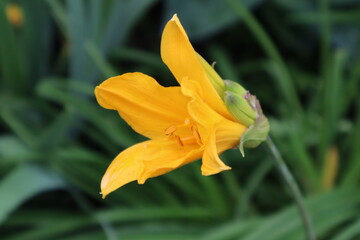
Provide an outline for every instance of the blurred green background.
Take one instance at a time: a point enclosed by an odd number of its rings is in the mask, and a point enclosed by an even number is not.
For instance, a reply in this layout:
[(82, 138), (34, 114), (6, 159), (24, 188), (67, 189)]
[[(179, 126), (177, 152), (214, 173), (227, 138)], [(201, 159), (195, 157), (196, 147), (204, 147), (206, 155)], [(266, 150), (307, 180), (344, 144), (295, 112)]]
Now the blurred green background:
[(123, 149), (144, 139), (132, 131), (118, 116), (116, 112), (103, 109), (96, 103), (93, 92), (94, 87), (110, 76), (132, 71), (139, 71), (155, 77), (163, 86), (176, 85), (175, 80), (160, 58), (159, 50), (162, 28), (174, 13), (178, 14), (195, 48), (209, 62), (216, 62), (215, 68), (223, 78), (238, 81), (259, 98), (271, 124), (271, 134), (297, 180), (305, 196), (319, 239), (345, 240), (360, 239), (360, 99), (359, 95), (360, 63), (360, 1), (356, 0), (225, 0), (64, 0), (0, 0), (0, 239), (9, 240), (151, 239), (258, 240), (305, 240), (299, 215), (289, 192), (278, 174), (265, 148), (248, 149), (243, 159), (238, 150), (228, 150), (221, 158), (234, 169), (211, 177), (203, 177), (200, 173), (200, 160), (163, 176), (148, 180), (145, 185), (129, 184), (116, 191), (103, 200), (99, 193), (100, 180), (111, 160)]

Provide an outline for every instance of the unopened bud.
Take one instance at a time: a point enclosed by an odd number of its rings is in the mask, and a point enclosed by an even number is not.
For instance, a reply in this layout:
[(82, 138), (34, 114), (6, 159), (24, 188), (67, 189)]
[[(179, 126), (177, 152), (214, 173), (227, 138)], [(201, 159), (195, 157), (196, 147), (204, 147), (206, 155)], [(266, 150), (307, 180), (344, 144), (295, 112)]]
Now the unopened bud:
[(247, 92), (247, 90), (241, 86), (241, 85), (236, 82), (229, 80), (224, 80), (225, 86), (226, 86), (226, 90), (233, 92), (233, 93), (238, 95), (241, 96), (245, 96), (245, 95)]
[(256, 117), (256, 113), (252, 107), (250, 106), (248, 101), (245, 97), (247, 92), (241, 85), (235, 82), (229, 80), (225, 80), (226, 91), (224, 92), (223, 99), (226, 106), (229, 111), (237, 121), (246, 126), (249, 126), (255, 123)]
[(228, 80), (224, 80), (226, 88), (224, 93), (223, 98), (229, 112), (233, 115), (236, 120), (248, 127), (241, 137), (240, 142), (238, 147), (242, 155), (244, 156), (244, 147), (249, 148), (254, 148), (266, 140), (270, 127), (267, 119), (263, 113), (259, 102), (255, 96), (250, 94), (250, 92), (246, 90), (239, 84), (235, 82)]

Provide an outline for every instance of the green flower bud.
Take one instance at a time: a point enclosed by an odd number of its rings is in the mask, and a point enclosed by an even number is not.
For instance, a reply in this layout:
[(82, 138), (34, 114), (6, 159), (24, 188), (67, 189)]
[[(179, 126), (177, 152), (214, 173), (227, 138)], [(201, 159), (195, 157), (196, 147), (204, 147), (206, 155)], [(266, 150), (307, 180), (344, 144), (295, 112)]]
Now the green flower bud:
[(248, 127), (241, 137), (238, 147), (243, 157), (244, 155), (244, 147), (249, 148), (254, 148), (261, 144), (262, 142), (266, 140), (270, 127), (267, 119), (263, 113), (259, 102), (255, 96), (250, 94), (250, 92), (246, 90), (239, 84), (235, 82), (229, 80), (225, 80), (225, 90), (223, 95), (223, 99), (230, 113), (234, 116), (236, 120)]
[(214, 69), (201, 55), (197, 54), (198, 58), (206, 73), (209, 79), (219, 95), (220, 96), (222, 96), (224, 91), (225, 91), (225, 85), (223, 80)]
[(253, 125), (256, 119), (256, 113), (252, 107), (250, 106), (248, 101), (245, 97), (247, 92), (241, 85), (235, 82), (228, 80), (224, 80), (226, 89), (223, 95), (223, 99), (227, 108), (232, 115), (241, 123), (247, 126)]
[(236, 82), (229, 80), (224, 80), (225, 86), (226, 86), (226, 90), (233, 92), (233, 93), (238, 95), (244, 97), (247, 92), (247, 90), (241, 86), (241, 85)]

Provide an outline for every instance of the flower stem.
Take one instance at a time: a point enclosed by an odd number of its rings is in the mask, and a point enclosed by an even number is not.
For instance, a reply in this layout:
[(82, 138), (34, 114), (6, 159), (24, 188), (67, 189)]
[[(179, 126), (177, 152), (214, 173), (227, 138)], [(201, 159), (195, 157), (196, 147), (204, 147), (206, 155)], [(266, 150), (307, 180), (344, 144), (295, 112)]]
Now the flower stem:
[(294, 198), (302, 219), (303, 224), (305, 229), (308, 240), (315, 240), (316, 238), (315, 231), (314, 231), (310, 215), (306, 207), (300, 190), (293, 176), (289, 170), (277, 148), (270, 137), (268, 135), (266, 142), (269, 149), (273, 156), (274, 162), (278, 169), (284, 180), (288, 186)]

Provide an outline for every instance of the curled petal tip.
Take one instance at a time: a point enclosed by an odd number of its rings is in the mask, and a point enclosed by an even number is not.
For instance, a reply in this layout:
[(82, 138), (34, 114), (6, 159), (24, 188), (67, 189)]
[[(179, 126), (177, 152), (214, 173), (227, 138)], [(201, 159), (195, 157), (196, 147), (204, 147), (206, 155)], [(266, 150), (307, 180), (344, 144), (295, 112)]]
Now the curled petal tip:
[(177, 21), (178, 19), (177, 13), (175, 13), (171, 19), (171, 21)]
[(100, 186), (101, 190), (100, 194), (101, 194), (103, 199), (105, 199), (105, 198), (111, 191), (110, 192), (108, 187), (109, 179), (109, 175), (107, 174), (105, 174), (102, 179)]
[(146, 181), (147, 180), (142, 177), (140, 177), (137, 182), (139, 183), (137, 184), (143, 185)]
[(102, 199), (105, 199), (108, 194), (109, 193), (103, 192), (105, 191), (100, 191), (99, 194), (101, 195)]
[(99, 192), (100, 195), (102, 195), (102, 199), (105, 199), (106, 195), (107, 194), (103, 194), (102, 192)]
[(227, 166), (223, 166), (225, 167), (219, 167), (220, 170), (231, 170), (231, 167)]

